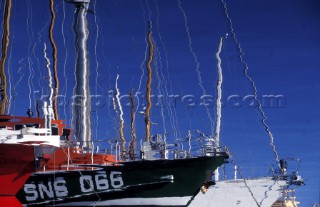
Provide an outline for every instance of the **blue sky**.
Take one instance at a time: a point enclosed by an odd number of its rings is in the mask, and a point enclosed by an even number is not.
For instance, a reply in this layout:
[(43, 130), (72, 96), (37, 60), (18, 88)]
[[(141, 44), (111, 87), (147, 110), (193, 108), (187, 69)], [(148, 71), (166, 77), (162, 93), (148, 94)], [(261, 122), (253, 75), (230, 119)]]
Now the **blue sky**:
[[(206, 109), (201, 105), (201, 96), (205, 94), (216, 98), (217, 65), (216, 54), (220, 37), (225, 37), (221, 54), (223, 74), (223, 101), (221, 141), (229, 147), (244, 176), (251, 177), (267, 175), (270, 167), (275, 161), (269, 140), (256, 107), (250, 106), (248, 95), (252, 95), (253, 91), (248, 80), (244, 76), (237, 46), (233, 40), (230, 25), (220, 1), (204, 0), (181, 0), (181, 8), (176, 0), (146, 1), (131, 1), (99, 0), (91, 2), (90, 7), (96, 13), (87, 15), (89, 27), (90, 85), (92, 95), (100, 95), (92, 100), (92, 120), (93, 139), (109, 139), (118, 137), (115, 113), (110, 103), (109, 90), (115, 90), (116, 73), (120, 74), (119, 87), (122, 95), (128, 95), (132, 87), (136, 93), (141, 79), (140, 93), (145, 94), (146, 73), (145, 64), (146, 34), (148, 30), (148, 19), (152, 21), (153, 38), (156, 48), (153, 65), (154, 70), (153, 95), (176, 95), (177, 99), (169, 98), (164, 107), (153, 107), (150, 119), (157, 124), (152, 127), (152, 134), (168, 132), (168, 139), (173, 140), (178, 137), (185, 137), (188, 130), (194, 131), (198, 129), (208, 134), (212, 131)], [(319, 176), (320, 96), (320, 11), (320, 2), (315, 0), (281, 0), (257, 1), (251, 0), (235, 1), (227, 0), (227, 6), (235, 34), (244, 53), (243, 59), (249, 67), (249, 74), (257, 86), (259, 100), (265, 100), (262, 95), (278, 95), (283, 98), (281, 104), (276, 107), (263, 106), (280, 158), (298, 157), (302, 160), (300, 173), (306, 180), (306, 186), (297, 188), (296, 195), (302, 206), (310, 206), (314, 202), (319, 201), (320, 180)], [(24, 115), (31, 102), (31, 106), (35, 112), (34, 100), (48, 94), (47, 79), (48, 75), (43, 51), (45, 42), (47, 47), (47, 56), (52, 60), (48, 31), (50, 19), (49, 1), (37, 0), (15, 0), (12, 7), (10, 43), (7, 64), (7, 71), (10, 75), (10, 89), (11, 104), (9, 112), (15, 115)], [(73, 27), (74, 5), (55, 0), (55, 9), (57, 16), (54, 29), (54, 36), (58, 50), (58, 73), (61, 84), (60, 94), (66, 95), (66, 102), (60, 101), (59, 116), (70, 124), (71, 114), (71, 99), (74, 83), (75, 44)], [(144, 130), (143, 116), (137, 114), (137, 135), (143, 140)], [(129, 107), (124, 107), (125, 129), (126, 136), (129, 140)], [(209, 100), (210, 104), (208, 109), (211, 117), (215, 120), (214, 102)], [(146, 102), (140, 97), (140, 111)], [(5, 0), (0, 1), (2, 17)], [(127, 98), (121, 100), (125, 106)]]

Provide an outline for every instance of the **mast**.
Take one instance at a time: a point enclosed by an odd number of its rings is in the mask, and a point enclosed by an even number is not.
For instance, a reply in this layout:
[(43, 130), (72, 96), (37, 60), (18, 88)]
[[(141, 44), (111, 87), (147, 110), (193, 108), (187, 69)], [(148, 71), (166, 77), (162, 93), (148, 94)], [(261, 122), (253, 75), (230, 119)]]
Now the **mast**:
[(135, 112), (134, 114), (135, 104), (133, 94), (133, 89), (131, 89), (130, 92), (131, 111), (131, 129), (130, 127), (131, 140), (129, 146), (129, 155), (131, 160), (135, 160), (135, 147), (136, 141), (135, 124), (134, 126), (135, 118)]
[(88, 150), (92, 149), (91, 128), (90, 112), (91, 106), (90, 99), (89, 76), (89, 65), (87, 45), (88, 37), (89, 33), (88, 29), (88, 25), (86, 17), (89, 4), (90, 0), (66, 0), (69, 2), (74, 3), (76, 7), (75, 20), (75, 24), (74, 26), (76, 34), (76, 63), (75, 70), (76, 84), (74, 89), (73, 106), (73, 111), (75, 130), (75, 137), (80, 143), (80, 147)]
[(220, 40), (217, 53), (216, 54), (217, 62), (218, 60), (217, 67), (218, 71), (217, 90), (216, 109), (216, 121), (215, 134), (215, 138), (216, 146), (219, 147), (220, 145), (220, 136), (221, 120), (222, 102), (221, 104), (222, 92), (222, 84), (223, 78), (222, 74), (221, 61), (220, 55), (223, 41), (223, 38), (220, 38)]
[(120, 124), (119, 128), (119, 132), (121, 143), (121, 159), (124, 160), (126, 159), (126, 147), (125, 149), (126, 142), (124, 134), (124, 126), (123, 111), (122, 106), (120, 100), (120, 92), (118, 86), (119, 73), (118, 75), (117, 73), (116, 82), (116, 86), (115, 84), (116, 90), (116, 100), (119, 110), (118, 119), (119, 117), (119, 124)]
[(53, 101), (53, 107), (54, 117), (55, 119), (59, 119), (58, 116), (57, 104), (57, 100), (59, 92), (59, 83), (57, 71), (57, 49), (53, 36), (53, 31), (56, 15), (55, 16), (54, 5), (54, 0), (50, 0), (50, 7), (51, 17), (51, 21), (49, 29), (49, 36), (50, 42), (52, 46), (53, 52), (52, 50), (53, 60), (53, 65), (54, 79), (55, 87)]
[[(220, 137), (221, 119), (222, 105), (221, 101), (222, 95), (222, 84), (223, 78), (222, 74), (221, 61), (220, 55), (222, 47), (223, 39), (221, 36), (219, 43), (218, 50), (216, 54), (217, 64), (218, 73), (217, 88), (216, 110), (216, 118), (215, 137), (215, 147), (220, 147)], [(215, 180), (218, 181), (219, 179), (219, 172), (218, 167), (215, 171)]]
[(47, 128), (51, 129), (51, 122), (54, 117), (54, 112), (52, 108), (53, 101), (54, 95), (54, 90), (52, 85), (53, 81), (52, 80), (52, 76), (50, 68), (50, 60), (47, 56), (46, 50), (47, 48), (45, 42), (44, 44), (44, 56), (47, 62), (46, 67), (48, 71), (48, 84), (50, 91), (50, 93), (48, 101), (49, 102), (45, 101), (44, 104), (43, 109), (45, 120), (45, 128)]
[(4, 16), (3, 30), (2, 43), (2, 52), (0, 62), (0, 114), (5, 114), (8, 100), (7, 91), (7, 80), (5, 70), (5, 66), (7, 55), (8, 48), (9, 44), (10, 28), (10, 23), (11, 9), (12, 1), (10, 0), (6, 0)]
[(151, 30), (152, 24), (150, 20), (149, 25), (148, 39), (149, 49), (149, 55), (147, 63), (147, 80), (146, 89), (147, 87), (146, 94), (147, 105), (145, 115), (146, 132), (146, 142), (149, 142), (150, 140), (151, 134), (150, 132), (151, 130), (150, 113), (152, 105), (151, 98), (151, 94), (152, 88), (151, 90), (152, 76), (152, 71), (151, 64), (153, 56), (153, 52), (154, 48), (152, 40), (152, 34)]

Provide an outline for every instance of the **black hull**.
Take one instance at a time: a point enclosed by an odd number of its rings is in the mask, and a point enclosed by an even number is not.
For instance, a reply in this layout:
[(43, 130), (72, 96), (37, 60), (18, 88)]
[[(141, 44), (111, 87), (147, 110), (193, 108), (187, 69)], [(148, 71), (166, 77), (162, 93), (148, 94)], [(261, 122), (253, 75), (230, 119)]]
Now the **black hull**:
[[(146, 204), (140, 203), (139, 206), (161, 206), (162, 201), (161, 198), (184, 198), (176, 204), (186, 204), (188, 198), (196, 194), (204, 182), (210, 181), (213, 171), (225, 162), (228, 157), (227, 155), (212, 157), (202, 157), (185, 159), (167, 160), (162, 160), (123, 162), (116, 166), (109, 166), (93, 165), (87, 166), (88, 170), (72, 171), (60, 171), (41, 173), (35, 173), (29, 178), (24, 186), (16, 196), (23, 204), (34, 205), (48, 205), (52, 204), (69, 205), (80, 203), (87, 204), (99, 201), (111, 201), (109, 202), (101, 202), (101, 206), (109, 206), (116, 205), (131, 206), (136, 204), (132, 201), (144, 199)], [(89, 170), (92, 167), (99, 168), (96, 170)]]

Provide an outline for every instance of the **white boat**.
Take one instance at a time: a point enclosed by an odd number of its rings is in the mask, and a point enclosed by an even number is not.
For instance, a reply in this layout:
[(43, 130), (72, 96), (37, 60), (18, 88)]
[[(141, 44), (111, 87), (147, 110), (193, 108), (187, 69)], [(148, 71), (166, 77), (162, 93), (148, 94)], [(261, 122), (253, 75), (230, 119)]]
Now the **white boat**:
[(215, 185), (211, 187), (204, 193), (201, 191), (197, 194), (189, 206), (192, 207), (227, 207), (249, 207), (253, 206), (270, 207), (274, 203), (280, 198), (282, 194), (282, 190), (287, 187), (287, 182), (283, 180), (274, 180), (273, 177), (259, 177), (261, 178), (246, 179), (242, 179), (224, 180), (218, 181)]

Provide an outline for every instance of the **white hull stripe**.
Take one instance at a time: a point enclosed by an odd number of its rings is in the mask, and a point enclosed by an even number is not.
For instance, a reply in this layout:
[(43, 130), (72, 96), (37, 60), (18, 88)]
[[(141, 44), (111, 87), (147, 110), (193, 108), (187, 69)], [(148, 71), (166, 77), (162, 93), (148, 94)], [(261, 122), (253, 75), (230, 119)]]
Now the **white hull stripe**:
[(184, 197), (172, 197), (152, 198), (128, 198), (120, 199), (96, 201), (90, 201), (74, 202), (70, 202), (61, 204), (57, 204), (54, 206), (180, 206), (187, 205), (187, 204), (192, 197), (190, 196), (186, 196)]

